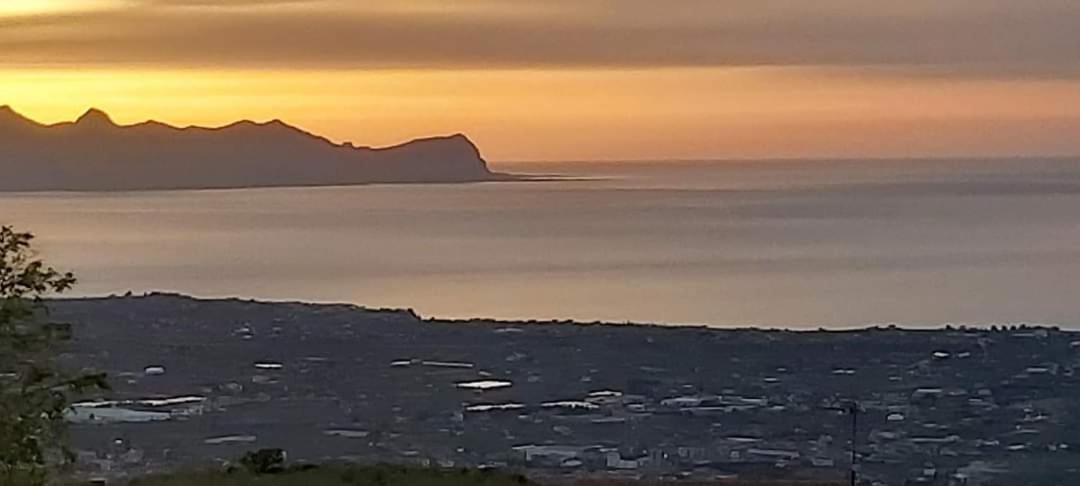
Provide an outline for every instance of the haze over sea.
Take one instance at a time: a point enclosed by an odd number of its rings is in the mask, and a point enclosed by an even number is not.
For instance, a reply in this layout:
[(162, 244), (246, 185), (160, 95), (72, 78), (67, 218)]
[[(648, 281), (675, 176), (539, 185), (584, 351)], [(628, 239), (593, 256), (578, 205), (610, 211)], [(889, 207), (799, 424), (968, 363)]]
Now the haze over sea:
[(42, 251), (53, 264), (74, 270), (81, 278), (77, 294), (89, 295), (160, 290), (197, 295), (355, 303), (375, 307), (408, 307), (426, 316), (457, 318), (566, 319), (805, 328), (897, 323), (908, 325), (979, 324), (1028, 322), (1080, 326), (1080, 159), (971, 160), (566, 163), (492, 164), (495, 170), (569, 176), (574, 179), (545, 182), (375, 186), (124, 193), (28, 193), (0, 195), (0, 220), (37, 233)]

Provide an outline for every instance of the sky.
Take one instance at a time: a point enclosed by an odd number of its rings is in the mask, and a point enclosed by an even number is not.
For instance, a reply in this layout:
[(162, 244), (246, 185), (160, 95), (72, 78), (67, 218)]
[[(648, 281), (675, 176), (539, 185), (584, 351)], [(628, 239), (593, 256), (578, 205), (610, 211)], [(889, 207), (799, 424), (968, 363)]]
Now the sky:
[(381, 147), (417, 137), (462, 132), (474, 140), (489, 160), (502, 161), (1080, 155), (1080, 1), (1059, 0), (223, 0), (0, 0), (0, 101), (41, 122), (69, 121), (93, 105), (123, 124), (155, 119), (179, 125), (221, 125), (240, 119), (280, 119), (338, 141)]

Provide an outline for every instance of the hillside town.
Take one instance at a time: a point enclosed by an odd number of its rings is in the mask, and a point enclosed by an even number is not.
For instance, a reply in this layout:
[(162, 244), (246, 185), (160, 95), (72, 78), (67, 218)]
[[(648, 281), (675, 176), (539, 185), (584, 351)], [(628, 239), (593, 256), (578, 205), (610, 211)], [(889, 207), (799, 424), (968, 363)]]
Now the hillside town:
[(62, 359), (63, 365), (109, 372), (112, 391), (75, 404), (70, 414), (80, 471), (90, 477), (119, 477), (186, 466), (219, 464), (260, 448), (282, 448), (291, 461), (347, 461), (506, 468), (552, 477), (612, 477), (701, 480), (724, 478), (844, 479), (854, 468), (859, 484), (883, 486), (920, 485), (1011, 485), (1073, 485), (1080, 477), (1080, 333), (1027, 324), (914, 330), (885, 326), (846, 331), (794, 331), (559, 322), (427, 321), (409, 310), (372, 310), (354, 306), (195, 299), (174, 294), (51, 301), (52, 317), (73, 324), (76, 340)]

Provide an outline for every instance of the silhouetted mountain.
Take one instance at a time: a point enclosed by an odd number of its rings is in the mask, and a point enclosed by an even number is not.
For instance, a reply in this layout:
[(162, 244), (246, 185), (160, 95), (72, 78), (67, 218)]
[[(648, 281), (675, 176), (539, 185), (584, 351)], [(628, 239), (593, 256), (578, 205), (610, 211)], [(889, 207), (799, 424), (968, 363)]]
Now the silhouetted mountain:
[(355, 147), (350, 144), (338, 144), (276, 120), (265, 123), (242, 121), (218, 128), (189, 127), (180, 128), (153, 121), (126, 126), (116, 125), (106, 113), (93, 108), (73, 122), (44, 125), (24, 117), (7, 106), (0, 106), (0, 191), (80, 190), (85, 191), (224, 188), (283, 186), (340, 185), (375, 183), (469, 182), (506, 179), (510, 176), (491, 173), (475, 145), (463, 135), (421, 139), (388, 148)]

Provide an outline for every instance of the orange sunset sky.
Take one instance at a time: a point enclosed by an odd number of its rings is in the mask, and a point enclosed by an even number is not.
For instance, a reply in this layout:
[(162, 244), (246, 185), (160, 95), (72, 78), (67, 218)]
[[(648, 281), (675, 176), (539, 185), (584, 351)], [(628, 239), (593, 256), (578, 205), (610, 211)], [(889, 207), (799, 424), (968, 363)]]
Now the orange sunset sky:
[(464, 132), (474, 139), (490, 161), (804, 157), (894, 157), (1080, 154), (1080, 2), (1073, 0), (475, 0), (0, 0), (0, 101), (41, 122), (70, 120), (91, 106), (102, 108), (122, 123), (156, 119), (180, 125), (220, 125), (239, 119), (281, 119), (334, 140), (385, 146), (420, 136)]

